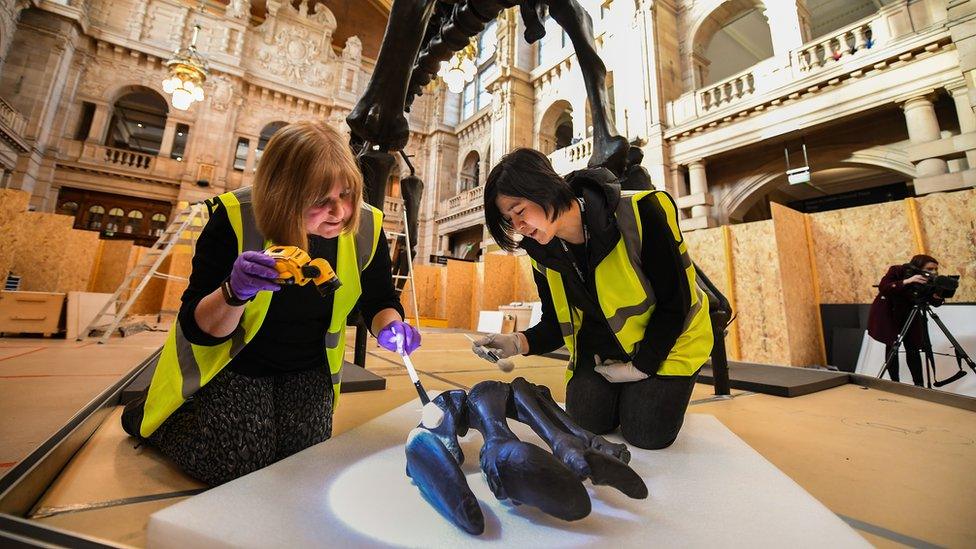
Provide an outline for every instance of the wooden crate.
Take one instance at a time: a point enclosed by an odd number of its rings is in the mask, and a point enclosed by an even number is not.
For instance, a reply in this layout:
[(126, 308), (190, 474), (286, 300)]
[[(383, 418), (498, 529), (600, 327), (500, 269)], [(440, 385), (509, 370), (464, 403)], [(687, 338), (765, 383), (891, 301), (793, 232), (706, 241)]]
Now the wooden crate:
[(49, 337), (58, 332), (65, 298), (65, 294), (59, 293), (20, 291), (1, 291), (0, 296), (0, 333), (39, 333)]

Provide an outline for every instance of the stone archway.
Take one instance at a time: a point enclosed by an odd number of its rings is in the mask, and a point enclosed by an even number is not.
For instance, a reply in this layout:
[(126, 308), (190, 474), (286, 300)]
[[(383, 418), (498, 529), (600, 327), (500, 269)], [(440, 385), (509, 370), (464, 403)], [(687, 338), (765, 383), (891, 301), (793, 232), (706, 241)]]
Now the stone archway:
[[(738, 18), (758, 9), (760, 16), (765, 9), (764, 0), (723, 0), (713, 3), (713, 7), (704, 9), (689, 27), (682, 49), (682, 64), (683, 88), (686, 92), (700, 88), (714, 80), (709, 78), (711, 61), (706, 57), (706, 51), (717, 33), (735, 22)], [(771, 50), (771, 38), (767, 24), (765, 28), (770, 45)]]
[[(810, 161), (816, 168), (813, 173), (814, 182), (817, 178), (817, 174), (844, 168), (858, 167), (896, 174), (910, 180), (916, 176), (915, 168), (904, 151), (892, 146), (879, 146), (852, 152), (848, 149), (840, 147), (823, 151)], [(787, 181), (781, 160), (767, 162), (751, 176), (741, 179), (724, 193), (717, 205), (722, 221), (739, 220), (760, 200), (782, 186)]]
[(540, 118), (538, 126), (536, 129), (537, 141), (537, 148), (544, 154), (549, 154), (556, 150), (561, 142), (557, 138), (557, 129), (564, 124), (567, 119), (571, 122), (573, 109), (571, 104), (566, 99), (558, 99), (548, 106)]

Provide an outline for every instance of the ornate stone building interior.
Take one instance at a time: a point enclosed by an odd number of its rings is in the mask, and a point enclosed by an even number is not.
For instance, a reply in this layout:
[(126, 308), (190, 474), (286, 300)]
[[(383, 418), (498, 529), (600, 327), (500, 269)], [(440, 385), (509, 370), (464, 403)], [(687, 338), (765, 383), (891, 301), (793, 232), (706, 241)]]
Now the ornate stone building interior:
[[(619, 132), (641, 147), (655, 186), (670, 191), (680, 203), (683, 230), (769, 218), (771, 201), (814, 212), (833, 196), (874, 189), (871, 196), (913, 196), (972, 186), (974, 155), (968, 144), (976, 124), (972, 109), (972, 73), (964, 70), (966, 52), (945, 1), (809, 0), (805, 2), (585, 0), (606, 67), (611, 116)], [(389, 8), (388, 0), (282, 3), (270, 0), (188, 3), (171, 0), (6, 2), (2, 22), (3, 187), (30, 191), (33, 209), (75, 215), (75, 227), (148, 244), (179, 201), (194, 201), (249, 184), (267, 139), (283, 124), (303, 118), (326, 118), (340, 127), (372, 72)], [(420, 263), (437, 254), (473, 259), (494, 248), (481, 220), (481, 187), (493, 163), (514, 146), (532, 146), (547, 153), (560, 174), (584, 167), (590, 155), (590, 113), (572, 46), (551, 19), (545, 39), (528, 46), (514, 10), (507, 10), (477, 38), (476, 75), (457, 95), (442, 85), (428, 90), (410, 111), (410, 154), (427, 189), (420, 217)], [(173, 107), (161, 86), (171, 52), (187, 44), (197, 23), (200, 27), (197, 48), (211, 67), (203, 100), (182, 111)], [(383, 207), (393, 227), (402, 206), (394, 180)], [(786, 170), (808, 165), (812, 185), (789, 185)]]

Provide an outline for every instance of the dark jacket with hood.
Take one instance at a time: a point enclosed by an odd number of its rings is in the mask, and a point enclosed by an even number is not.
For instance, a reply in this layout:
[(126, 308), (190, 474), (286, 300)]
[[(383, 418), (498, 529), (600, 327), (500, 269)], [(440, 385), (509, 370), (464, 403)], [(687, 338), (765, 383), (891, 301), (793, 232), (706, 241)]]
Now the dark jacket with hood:
[[(583, 311), (583, 322), (577, 338), (577, 353), (581, 356), (599, 355), (603, 359), (629, 360), (613, 334), (600, 307), (595, 286), (595, 268), (617, 245), (620, 235), (614, 213), (620, 198), (620, 189), (612, 173), (603, 168), (575, 171), (566, 178), (576, 196), (584, 201), (583, 221), (588, 231), (588, 242), (579, 245), (567, 244), (571, 254), (566, 253), (557, 237), (544, 246), (529, 238), (523, 238), (520, 245), (534, 259), (543, 266), (561, 273), (569, 302)], [(688, 282), (679, 251), (664, 213), (657, 200), (644, 199), (638, 205), (643, 235), (641, 255), (642, 270), (650, 282), (656, 298), (656, 306), (633, 362), (635, 367), (650, 375), (654, 375), (682, 332), (690, 307)], [(542, 305), (542, 321), (525, 331), (531, 354), (545, 354), (564, 345), (546, 277), (533, 270)], [(574, 261), (584, 274), (585, 282), (581, 281), (573, 265)]]
[[(868, 321), (868, 333), (873, 339), (892, 346), (905, 323), (913, 306), (912, 292), (916, 284), (904, 285), (902, 281), (912, 276), (906, 265), (892, 265), (877, 286), (879, 291), (871, 306)], [(923, 344), (923, 334), (924, 326), (921, 318), (916, 316), (906, 335), (905, 343), (920, 348)], [(933, 298), (928, 304), (939, 307), (944, 301), (939, 298)]]

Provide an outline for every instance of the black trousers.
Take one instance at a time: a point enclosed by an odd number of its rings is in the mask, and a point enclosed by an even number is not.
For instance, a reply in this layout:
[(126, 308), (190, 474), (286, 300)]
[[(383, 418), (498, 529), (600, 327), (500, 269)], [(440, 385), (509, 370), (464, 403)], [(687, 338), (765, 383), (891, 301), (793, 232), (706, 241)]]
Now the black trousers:
[[(907, 338), (903, 341), (903, 345), (906, 355), (906, 360), (914, 385), (919, 386), (924, 386), (924, 381), (922, 369), (921, 354), (920, 348), (911, 343)], [(889, 375), (892, 381), (900, 382), (899, 361), (898, 355), (896, 354), (889, 365), (888, 370)], [(886, 345), (886, 358), (891, 352), (894, 345)]]
[(645, 449), (660, 449), (670, 446), (675, 440), (681, 428), (698, 372), (689, 377), (650, 377), (641, 381), (626, 383), (611, 383), (594, 370), (593, 358), (585, 359), (581, 355), (578, 359), (577, 367), (567, 387), (566, 410), (577, 424), (596, 434), (604, 434), (612, 431), (619, 426), (623, 437), (629, 444)]
[(224, 369), (177, 410), (149, 437), (148, 442), (177, 464), (186, 473), (210, 485), (219, 485), (271, 464), (330, 437), (332, 430), (332, 410), (333, 394), (330, 371), (324, 367), (315, 369), (266, 377), (249, 377)]

